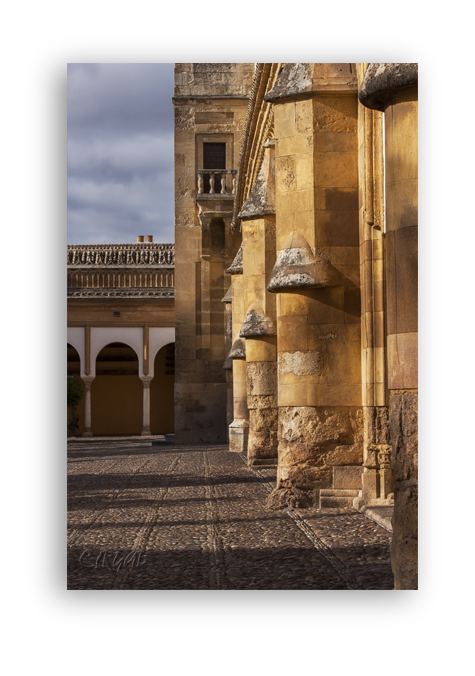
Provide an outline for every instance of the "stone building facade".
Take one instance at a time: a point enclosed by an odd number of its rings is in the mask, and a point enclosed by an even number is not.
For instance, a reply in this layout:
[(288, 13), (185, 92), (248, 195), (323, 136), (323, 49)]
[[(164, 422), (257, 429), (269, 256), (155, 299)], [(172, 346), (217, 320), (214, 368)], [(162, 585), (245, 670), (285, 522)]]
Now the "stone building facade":
[(269, 509), (312, 506), (327, 507), (394, 505), (392, 559), (397, 589), (417, 589), (417, 64), (285, 64), (176, 64), (175, 96), (177, 372), (176, 397), (177, 442), (224, 441), (227, 422), (230, 451), (246, 452), (249, 465), (277, 465), (277, 485), (268, 502)]
[(86, 391), (79, 410), (79, 433), (85, 436), (112, 434), (143, 435), (173, 433), (175, 337), (174, 320), (174, 245), (154, 243), (152, 236), (138, 236), (136, 244), (98, 245), (70, 245), (67, 252), (68, 303), (67, 308), (68, 373), (80, 379)]

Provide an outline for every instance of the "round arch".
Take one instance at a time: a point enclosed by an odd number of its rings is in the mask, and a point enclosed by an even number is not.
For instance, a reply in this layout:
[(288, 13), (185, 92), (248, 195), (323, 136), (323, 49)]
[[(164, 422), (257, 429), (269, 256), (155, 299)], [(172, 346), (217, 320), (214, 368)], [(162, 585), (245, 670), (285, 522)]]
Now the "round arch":
[(154, 377), (154, 368), (156, 356), (161, 349), (168, 344), (175, 343), (175, 327), (151, 327), (149, 337), (150, 361), (149, 365), (150, 371), (150, 376)]
[[(82, 386), (83, 384), (81, 377), (81, 357), (79, 352), (75, 346), (71, 344), (68, 339), (67, 346), (67, 376), (73, 376)], [(78, 427), (77, 434), (81, 436), (84, 432), (85, 412), (85, 398), (84, 395), (76, 409), (78, 416)], [(69, 424), (70, 412), (68, 409), (67, 414), (67, 420)]]
[(119, 342), (123, 343), (135, 351), (138, 359), (138, 371), (139, 375), (143, 375), (143, 329), (140, 327), (92, 327), (91, 332), (91, 375), (96, 376), (95, 370), (97, 357), (101, 351), (105, 347), (110, 343)]
[(140, 435), (142, 430), (142, 383), (139, 377), (139, 356), (132, 346), (122, 341), (110, 341), (97, 352), (94, 362), (94, 371), (95, 377), (91, 385), (91, 430), (94, 435)]

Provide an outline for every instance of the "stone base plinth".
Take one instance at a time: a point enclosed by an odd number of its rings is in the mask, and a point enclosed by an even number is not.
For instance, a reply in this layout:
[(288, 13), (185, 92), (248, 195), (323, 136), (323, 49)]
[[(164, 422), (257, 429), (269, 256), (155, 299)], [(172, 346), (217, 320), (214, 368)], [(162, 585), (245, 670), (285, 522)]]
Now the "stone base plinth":
[(242, 420), (235, 420), (229, 427), (229, 450), (232, 452), (242, 452), (247, 453), (248, 446), (249, 426), (249, 421), (244, 419)]

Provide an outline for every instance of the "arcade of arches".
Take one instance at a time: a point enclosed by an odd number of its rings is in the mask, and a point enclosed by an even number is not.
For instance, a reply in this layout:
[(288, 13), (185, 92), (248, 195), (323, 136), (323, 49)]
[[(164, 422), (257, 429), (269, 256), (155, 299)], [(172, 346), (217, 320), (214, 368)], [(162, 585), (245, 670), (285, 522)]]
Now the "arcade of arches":
[[(84, 386), (85, 394), (78, 408), (79, 420), (78, 434), (83, 436), (110, 435), (144, 435), (174, 433), (175, 332), (174, 323), (174, 245), (153, 243), (153, 238), (140, 236), (135, 244), (111, 245), (77, 245), (68, 247), (68, 345), (67, 350), (68, 374), (76, 377)], [(128, 287), (117, 281), (127, 280)]]
[[(102, 348), (96, 359), (96, 375), (91, 384), (91, 432), (94, 436), (107, 435), (139, 435), (149, 433), (142, 425), (147, 416), (144, 412), (144, 379), (140, 380), (138, 368), (138, 358), (134, 349), (124, 343), (114, 342)], [(173, 342), (161, 347), (154, 358), (154, 378), (149, 382), (150, 396), (150, 435), (162, 435), (174, 432), (173, 398), (175, 347)], [(79, 352), (68, 343), (68, 375), (74, 375), (81, 382)], [(83, 435), (85, 431), (85, 399), (83, 398), (79, 407), (79, 434)]]

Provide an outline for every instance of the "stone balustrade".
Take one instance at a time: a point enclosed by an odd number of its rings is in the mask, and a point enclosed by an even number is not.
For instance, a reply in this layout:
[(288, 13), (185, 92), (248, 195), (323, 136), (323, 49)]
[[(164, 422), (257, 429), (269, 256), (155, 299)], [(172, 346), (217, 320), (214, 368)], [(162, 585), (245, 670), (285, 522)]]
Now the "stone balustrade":
[[(209, 169), (202, 169), (197, 171), (197, 179), (198, 195), (209, 194), (221, 194), (223, 195), (230, 194), (234, 195), (236, 188), (236, 178), (237, 170)], [(227, 193), (227, 175), (231, 175), (232, 179), (231, 193)], [(221, 188), (219, 192), (214, 189), (217, 183), (217, 179), (220, 179)], [(209, 189), (205, 189), (205, 178), (209, 179)]]

